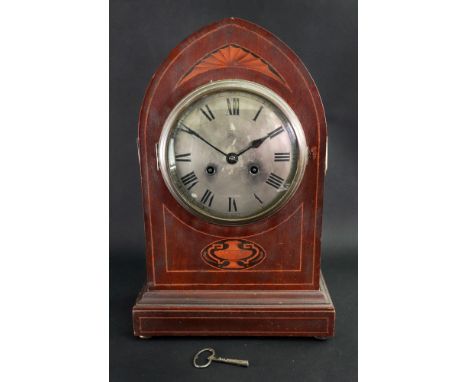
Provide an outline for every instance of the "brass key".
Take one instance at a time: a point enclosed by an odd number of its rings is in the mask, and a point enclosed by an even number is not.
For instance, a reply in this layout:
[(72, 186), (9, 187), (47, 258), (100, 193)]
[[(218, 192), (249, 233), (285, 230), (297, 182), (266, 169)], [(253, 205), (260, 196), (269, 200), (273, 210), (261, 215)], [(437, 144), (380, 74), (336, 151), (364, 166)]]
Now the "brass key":
[[(210, 365), (212, 361), (217, 362), (233, 365), (245, 367), (249, 366), (249, 360), (243, 360), (227, 358), (220, 357), (216, 356), (214, 349), (210, 348), (206, 348), (201, 350), (195, 355), (193, 359), (193, 363), (194, 367), (199, 368), (205, 368)], [(197, 361), (198, 357), (204, 352), (208, 352), (212, 353), (207, 357), (207, 362), (204, 364), (198, 364)]]

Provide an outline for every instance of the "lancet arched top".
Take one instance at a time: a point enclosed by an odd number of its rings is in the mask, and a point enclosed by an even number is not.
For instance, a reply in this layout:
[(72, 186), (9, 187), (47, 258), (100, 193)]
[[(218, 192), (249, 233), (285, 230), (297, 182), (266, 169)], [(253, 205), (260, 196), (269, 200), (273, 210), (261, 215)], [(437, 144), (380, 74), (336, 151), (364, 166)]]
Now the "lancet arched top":
[[(246, 237), (281, 223), (304, 202), (304, 209), (317, 217), (320, 213), (323, 184), (326, 135), (326, 125), (323, 107), (317, 88), (307, 69), (295, 53), (281, 40), (265, 29), (248, 21), (236, 18), (227, 18), (206, 26), (192, 34), (175, 47), (154, 74), (147, 89), (139, 117), (139, 146), (142, 182), (144, 194), (148, 247), (160, 251), (159, 243), (165, 242), (156, 228), (164, 225), (160, 212), (165, 205), (182, 221), (197, 230), (219, 237)], [(301, 184), (289, 203), (268, 219), (241, 226), (231, 227), (211, 224), (201, 219), (196, 219), (179, 204), (164, 185), (164, 181), (158, 167), (157, 149), (163, 127), (169, 115), (179, 102), (202, 86), (212, 82), (235, 79), (255, 83), (270, 89), (286, 102), (296, 115), (304, 131), (309, 158)], [(309, 238), (319, 238), (319, 225), (309, 223), (304, 229), (303, 236)], [(319, 272), (314, 277), (313, 284), (318, 287)]]
[(179, 83), (181, 84), (193, 78), (198, 75), (214, 69), (227, 68), (243, 68), (262, 73), (272, 78), (285, 84), (285, 80), (280, 76), (273, 66), (247, 49), (234, 44), (230, 44), (214, 51), (208, 54), (195, 64), (188, 73), (186, 73)]

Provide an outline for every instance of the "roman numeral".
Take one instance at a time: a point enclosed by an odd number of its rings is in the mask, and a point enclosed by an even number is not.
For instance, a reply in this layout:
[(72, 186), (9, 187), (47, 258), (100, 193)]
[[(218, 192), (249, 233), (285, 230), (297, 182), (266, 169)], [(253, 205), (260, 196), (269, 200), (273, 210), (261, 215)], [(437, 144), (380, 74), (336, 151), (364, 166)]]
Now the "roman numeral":
[(232, 101), (228, 98), (227, 101), (228, 111), (229, 115), (239, 115), (239, 98), (233, 98)]
[(235, 211), (236, 213), (237, 211), (237, 207), (236, 203), (235, 198), (231, 197), (229, 197), (229, 212)]
[(260, 198), (259, 196), (254, 193), (254, 197), (258, 200), (260, 204), (263, 204), (263, 202)]
[(287, 153), (274, 153), (274, 161), (277, 162), (282, 162), (282, 161), (286, 162), (290, 161), (290, 154), (289, 152)]
[(284, 179), (277, 175), (273, 173), (271, 173), (266, 181), (266, 183), (270, 185), (276, 189), (279, 189), (283, 183), (284, 181)]
[(280, 134), (284, 131), (284, 128), (281, 126), (280, 126), (269, 134), (270, 139), (271, 139)]
[(207, 189), (201, 199), (201, 203), (206, 204), (208, 203), (208, 205), (210, 208), (214, 197), (214, 194), (208, 189)]
[(255, 115), (253, 119), (253, 121), (256, 121), (263, 108), (263, 106), (261, 106)]
[(187, 174), (182, 177), (181, 178), (182, 183), (186, 186), (188, 186), (188, 190), (189, 190), (195, 186), (198, 182), (198, 179), (193, 170), (191, 172)]
[(204, 110), (204, 108), (200, 108), (200, 110), (209, 121), (211, 121), (215, 119), (214, 115), (213, 114), (208, 105), (205, 105), (205, 109), (207, 110)]
[(191, 157), (190, 159), (191, 153), (187, 153), (185, 154), (181, 154), (175, 155), (175, 161), (184, 162), (191, 162)]

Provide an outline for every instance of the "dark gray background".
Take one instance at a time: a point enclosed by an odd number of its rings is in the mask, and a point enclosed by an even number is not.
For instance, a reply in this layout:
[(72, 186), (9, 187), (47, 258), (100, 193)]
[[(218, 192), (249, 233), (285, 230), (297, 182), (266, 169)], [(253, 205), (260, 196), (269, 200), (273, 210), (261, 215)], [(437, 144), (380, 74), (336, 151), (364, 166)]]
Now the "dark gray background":
[[(262, 380), (283, 381), (357, 381), (357, 0), (332, 1), (210, 0), (199, 1), (177, 0), (139, 1), (111, 0), (110, 5), (110, 371), (111, 381), (258, 381)], [(308, 339), (260, 338), (162, 338), (143, 341), (132, 337), (131, 309), (136, 296), (145, 279), (145, 257), (143, 219), (136, 142), (138, 114), (145, 90), (153, 73), (172, 49), (187, 36), (209, 23), (230, 16), (241, 17), (267, 28), (292, 48), (303, 61), (317, 83), (325, 107), (329, 137), (329, 169), (326, 177), (322, 241), (323, 271), (337, 311), (336, 338), (323, 342)], [(196, 351), (207, 346), (214, 347), (220, 355), (251, 360), (249, 369), (217, 364), (201, 371), (191, 367), (191, 358)]]

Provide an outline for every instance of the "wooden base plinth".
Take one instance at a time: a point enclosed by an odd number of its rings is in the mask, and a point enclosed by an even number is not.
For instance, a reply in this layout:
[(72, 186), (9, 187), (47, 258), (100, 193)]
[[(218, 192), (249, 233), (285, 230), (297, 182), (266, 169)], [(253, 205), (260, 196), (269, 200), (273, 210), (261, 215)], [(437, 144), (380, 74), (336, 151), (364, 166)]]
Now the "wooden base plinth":
[(133, 308), (133, 319), (134, 335), (140, 337), (163, 336), (296, 336), (329, 337), (334, 336), (335, 310), (322, 276), (319, 291), (223, 291), (149, 290), (146, 286), (141, 292)]

